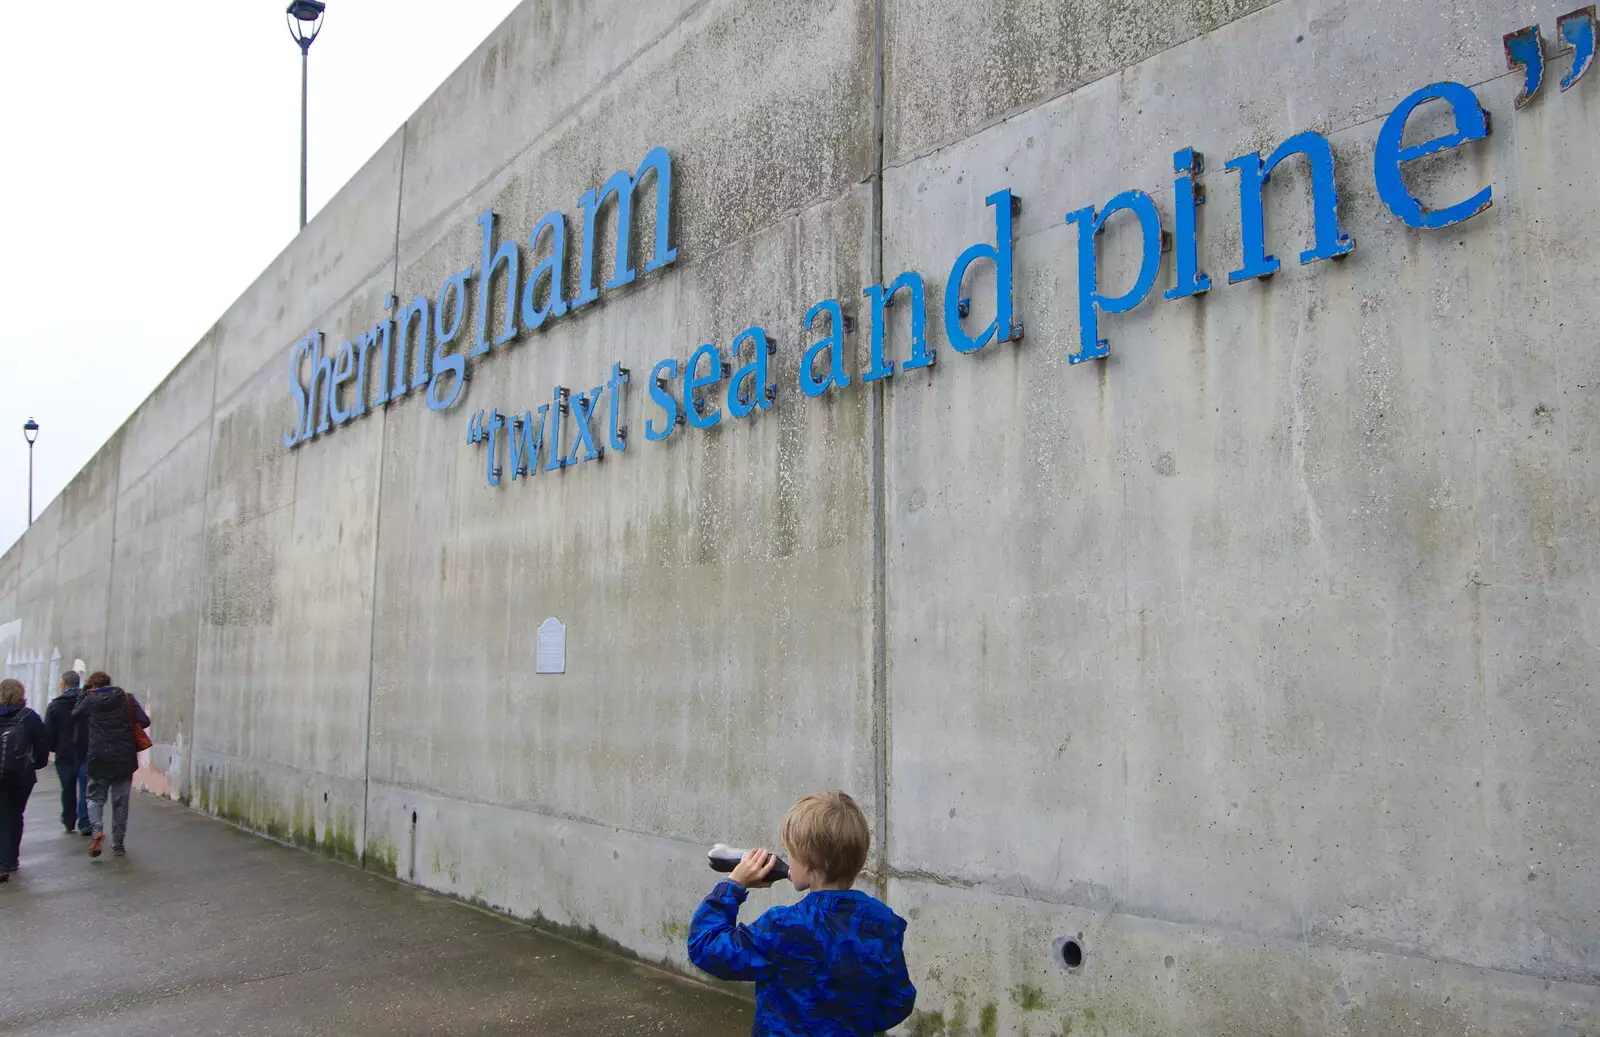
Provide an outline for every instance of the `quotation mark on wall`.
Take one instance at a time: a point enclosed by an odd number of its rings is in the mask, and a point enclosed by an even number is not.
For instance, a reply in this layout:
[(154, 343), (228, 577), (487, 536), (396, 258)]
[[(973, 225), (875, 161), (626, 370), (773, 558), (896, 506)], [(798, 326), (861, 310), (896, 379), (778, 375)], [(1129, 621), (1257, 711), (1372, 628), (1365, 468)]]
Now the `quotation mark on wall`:
[[(1542, 86), (1544, 75), (1544, 41), (1539, 25), (1531, 25), (1505, 35), (1503, 39), (1508, 68), (1524, 72), (1524, 83), (1515, 100), (1515, 107), (1521, 109), (1531, 102)], [(1566, 91), (1581, 79), (1594, 62), (1597, 36), (1596, 6), (1592, 4), (1561, 16), (1557, 22), (1557, 35), (1565, 42), (1558, 53), (1570, 50), (1574, 53), (1571, 69), (1559, 84), (1562, 91)]]
[(467, 440), (467, 444), (488, 443), (488, 453), (486, 467), (486, 478), (491, 486), (499, 486), (502, 470), (497, 461), (496, 438), (498, 431), (506, 423), (496, 408), (488, 412), (487, 419), (484, 412), (480, 410), (469, 419)]

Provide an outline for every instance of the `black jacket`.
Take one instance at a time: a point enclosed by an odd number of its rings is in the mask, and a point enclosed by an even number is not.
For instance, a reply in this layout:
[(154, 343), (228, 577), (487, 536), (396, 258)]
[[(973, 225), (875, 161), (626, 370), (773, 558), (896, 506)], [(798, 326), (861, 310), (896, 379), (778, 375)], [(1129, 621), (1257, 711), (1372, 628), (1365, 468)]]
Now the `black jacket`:
[(148, 729), (151, 721), (134, 697), (116, 686), (83, 693), (74, 709), (73, 716), (87, 720), (88, 740), (86, 760), (89, 776), (96, 779), (117, 782), (129, 780), (138, 768), (137, 754), (133, 745), (132, 722)]
[(45, 737), (43, 722), (36, 712), (24, 706), (0, 706), (0, 727), (8, 726), (13, 722), (22, 724), (28, 736), (32, 751), (32, 768), (24, 772), (20, 779), (24, 786), (31, 788), (36, 781), (34, 770), (44, 767), (48, 763), (49, 751)]
[(56, 754), (58, 763), (77, 765), (85, 761), (87, 753), (87, 727), (83, 720), (74, 718), (73, 711), (82, 697), (79, 689), (73, 689), (59, 695), (48, 704), (44, 717), (45, 735), (49, 750)]

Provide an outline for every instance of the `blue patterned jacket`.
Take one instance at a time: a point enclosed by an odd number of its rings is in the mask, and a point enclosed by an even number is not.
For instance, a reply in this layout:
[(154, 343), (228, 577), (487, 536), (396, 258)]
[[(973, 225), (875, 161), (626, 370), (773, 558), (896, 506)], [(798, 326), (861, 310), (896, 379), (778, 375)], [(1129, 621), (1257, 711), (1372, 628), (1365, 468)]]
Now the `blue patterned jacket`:
[(906, 923), (879, 900), (858, 891), (813, 891), (796, 905), (772, 907), (750, 926), (738, 924), (736, 915), (748, 892), (734, 882), (720, 882), (695, 911), (688, 941), (688, 954), (694, 965), (720, 979), (756, 982), (757, 1002), (753, 1037), (857, 1037), (889, 1029), (909, 1016), (917, 994), (908, 974), (902, 947)]

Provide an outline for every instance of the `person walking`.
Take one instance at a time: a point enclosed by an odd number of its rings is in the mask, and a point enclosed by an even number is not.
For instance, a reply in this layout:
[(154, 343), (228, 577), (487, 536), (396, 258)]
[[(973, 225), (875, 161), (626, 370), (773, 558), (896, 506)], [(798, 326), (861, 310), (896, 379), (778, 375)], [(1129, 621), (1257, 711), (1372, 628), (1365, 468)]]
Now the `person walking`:
[(151, 721), (136, 699), (119, 687), (112, 686), (110, 676), (98, 670), (87, 679), (84, 692), (73, 712), (74, 717), (86, 718), (88, 739), (86, 763), (88, 776), (89, 813), (92, 835), (88, 853), (90, 857), (100, 857), (104, 842), (104, 809), (109, 796), (113, 810), (112, 843), (114, 856), (125, 856), (125, 839), (131, 795), (131, 779), (138, 766), (134, 728), (149, 728)]
[(45, 734), (49, 749), (55, 754), (55, 765), (61, 787), (62, 822), (68, 836), (76, 832), (87, 838), (91, 833), (87, 800), (86, 732), (84, 723), (72, 715), (81, 696), (80, 675), (73, 669), (62, 674), (60, 694), (49, 703), (44, 716)]
[(49, 755), (42, 718), (26, 706), (26, 691), (21, 681), (9, 678), (0, 681), (0, 883), (8, 882), (11, 874), (18, 869), (26, 805), (37, 779), (34, 772), (47, 764)]

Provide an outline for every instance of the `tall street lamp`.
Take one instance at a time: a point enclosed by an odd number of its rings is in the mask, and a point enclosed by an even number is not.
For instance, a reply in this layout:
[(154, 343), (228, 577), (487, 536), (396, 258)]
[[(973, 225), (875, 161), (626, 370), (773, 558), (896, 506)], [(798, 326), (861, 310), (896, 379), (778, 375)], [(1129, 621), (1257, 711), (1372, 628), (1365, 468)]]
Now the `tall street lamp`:
[(31, 416), (23, 427), (24, 435), (29, 447), (28, 500), (28, 524), (31, 528), (34, 513), (33, 506), (33, 446), (37, 437), (40, 426)]
[(291, 35), (302, 51), (302, 145), (300, 179), (300, 228), (305, 228), (307, 220), (307, 93), (309, 48), (321, 29), (326, 4), (321, 0), (294, 0), (287, 7), (288, 22)]

